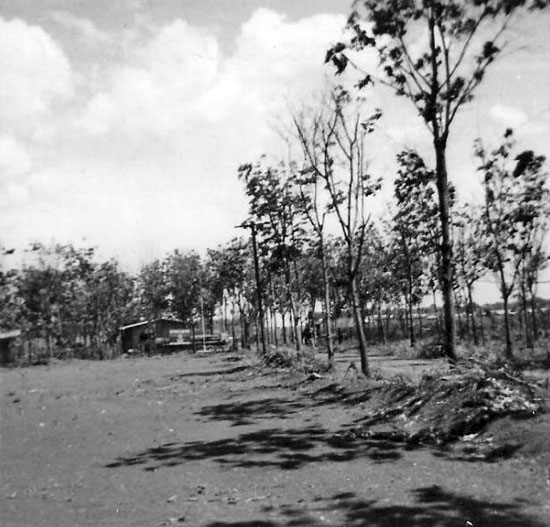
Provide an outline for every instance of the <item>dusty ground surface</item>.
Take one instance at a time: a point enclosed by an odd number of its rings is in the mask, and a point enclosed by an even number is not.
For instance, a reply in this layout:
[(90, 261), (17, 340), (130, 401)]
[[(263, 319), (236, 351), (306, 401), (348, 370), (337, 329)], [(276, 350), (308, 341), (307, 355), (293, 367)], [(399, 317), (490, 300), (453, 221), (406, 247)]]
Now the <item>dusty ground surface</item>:
[[(147, 526), (186, 525), (201, 527), (279, 527), (302, 526), (364, 527), (472, 527), (548, 527), (550, 523), (550, 471), (548, 451), (550, 421), (547, 415), (519, 422), (503, 420), (492, 425), (492, 433), (519, 441), (521, 446), (511, 457), (490, 462), (462, 458), (444, 450), (423, 446), (409, 447), (389, 441), (371, 440), (351, 435), (371, 402), (361, 397), (351, 404), (323, 394), (323, 379), (314, 383), (298, 382), (283, 373), (270, 374), (249, 367), (252, 359), (218, 355), (190, 357), (182, 354), (168, 357), (123, 359), (107, 362), (75, 361), (31, 368), (0, 371), (2, 395), (0, 469), (0, 525), (7, 527)], [(372, 365), (384, 373), (399, 373), (405, 365), (413, 376), (440, 365), (424, 361), (408, 363), (378, 358)], [(339, 376), (344, 376), (346, 358), (341, 359)]]

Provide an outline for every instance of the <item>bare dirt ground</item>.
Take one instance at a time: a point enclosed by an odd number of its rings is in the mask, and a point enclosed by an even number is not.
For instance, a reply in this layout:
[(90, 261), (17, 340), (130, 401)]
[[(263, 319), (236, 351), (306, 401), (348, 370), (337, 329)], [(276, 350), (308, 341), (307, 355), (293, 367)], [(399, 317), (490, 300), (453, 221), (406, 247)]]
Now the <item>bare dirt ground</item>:
[[(192, 356), (182, 354), (166, 357), (123, 359), (106, 362), (75, 361), (31, 368), (0, 371), (2, 395), (0, 469), (0, 525), (7, 527), (147, 526), (184, 525), (199, 527), (279, 527), (302, 526), (360, 527), (548, 527), (550, 523), (550, 459), (546, 445), (550, 442), (550, 421), (547, 414), (517, 423), (504, 420), (493, 424), (493, 433), (524, 441), (512, 457), (488, 462), (458, 457), (443, 449), (361, 438), (350, 433), (370, 405), (368, 398), (349, 403), (323, 395), (323, 380), (312, 382), (249, 367), (253, 358), (222, 355)], [(396, 360), (376, 359), (373, 366), (385, 373), (399, 373), (405, 365)], [(408, 371), (415, 375), (440, 365), (433, 361), (407, 362)], [(339, 378), (343, 379), (346, 358), (341, 359)]]

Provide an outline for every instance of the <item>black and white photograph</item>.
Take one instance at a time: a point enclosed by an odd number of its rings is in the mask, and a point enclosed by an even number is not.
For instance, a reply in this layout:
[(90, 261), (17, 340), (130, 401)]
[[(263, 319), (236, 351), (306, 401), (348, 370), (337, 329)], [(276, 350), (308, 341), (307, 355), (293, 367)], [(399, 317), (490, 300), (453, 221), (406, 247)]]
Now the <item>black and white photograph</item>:
[(550, 527), (550, 0), (0, 0), (0, 525), (4, 527)]

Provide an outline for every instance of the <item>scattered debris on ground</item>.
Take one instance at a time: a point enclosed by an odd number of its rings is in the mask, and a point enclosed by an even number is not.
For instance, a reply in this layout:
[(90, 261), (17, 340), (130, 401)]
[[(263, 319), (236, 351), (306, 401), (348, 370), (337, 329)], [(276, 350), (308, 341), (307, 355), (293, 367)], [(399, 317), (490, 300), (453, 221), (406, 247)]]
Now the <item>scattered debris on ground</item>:
[(294, 350), (280, 349), (271, 349), (262, 357), (262, 361), (267, 367), (274, 368), (290, 369), (298, 373), (315, 374), (325, 373), (328, 369), (326, 362), (320, 361), (315, 358), (312, 353), (298, 353)]
[[(463, 363), (459, 368), (439, 367), (440, 361), (422, 361), (422, 374), (417, 360), (371, 357), (372, 379), (344, 374), (352, 354), (337, 359), (334, 371), (320, 373), (267, 367), (252, 353), (199, 356), (181, 354), (156, 358), (138, 357), (131, 360), (69, 362), (51, 367), (2, 371), (2, 386), (7, 402), (3, 409), (8, 425), (3, 433), (5, 485), (0, 486), (3, 525), (34, 525), (39, 517), (42, 524), (64, 527), (102, 525), (193, 526), (274, 524), (279, 525), (403, 525), (413, 516), (417, 525), (450, 525), (469, 517), (474, 525), (547, 525), (550, 478), (550, 413), (537, 415), (548, 393), (531, 381), (532, 370), (523, 377), (508, 369), (499, 372), (497, 367)], [(480, 405), (498, 415), (478, 432), (468, 432), (435, 448), (406, 442), (418, 429), (445, 426), (445, 415), (477, 410)], [(368, 439), (367, 432), (395, 432), (395, 440)], [(371, 426), (363, 426), (376, 415), (380, 420)], [(385, 418), (384, 409), (397, 411)]]
[(547, 382), (528, 379), (510, 366), (477, 359), (465, 359), (446, 370), (435, 370), (423, 376), (420, 382), (414, 382), (405, 376), (384, 377), (381, 373), (368, 380), (361, 376), (342, 377), (337, 371), (327, 369), (327, 363), (316, 359), (312, 355), (281, 349), (268, 351), (259, 365), (259, 371), (283, 374), (282, 384), (307, 394), (322, 404), (341, 404), (358, 409), (361, 413), (358, 423), (349, 433), (355, 437), (371, 441), (391, 441), (411, 448), (417, 445), (430, 445), (446, 450), (448, 455), (457, 459), (490, 461), (511, 456), (519, 451), (528, 455), (537, 455), (550, 450), (546, 447), (530, 449), (525, 445), (534, 445), (538, 440), (532, 438), (532, 419), (546, 412), (549, 395)]
[(519, 444), (494, 445), (491, 437), (481, 436), (488, 424), (500, 418), (528, 419), (545, 412), (547, 393), (541, 385), (526, 381), (519, 372), (515, 372), (505, 367), (493, 368), (488, 365), (471, 361), (455, 367), (450, 375), (425, 376), (417, 386), (400, 381), (381, 386), (377, 398), (379, 405), (368, 412), (355, 432), (360, 437), (398, 441), (411, 445), (418, 444), (444, 445), (459, 440), (468, 444), (464, 451), (486, 459), (512, 454), (510, 450), (519, 448)]

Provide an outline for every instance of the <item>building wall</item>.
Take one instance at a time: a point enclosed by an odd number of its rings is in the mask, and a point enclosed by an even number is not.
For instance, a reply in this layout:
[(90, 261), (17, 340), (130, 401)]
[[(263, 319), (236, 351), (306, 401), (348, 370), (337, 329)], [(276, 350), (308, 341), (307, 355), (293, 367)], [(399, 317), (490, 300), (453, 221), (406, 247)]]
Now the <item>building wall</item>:
[(185, 329), (186, 325), (182, 322), (170, 320), (157, 320), (150, 323), (128, 328), (122, 331), (122, 336), (121, 340), (122, 352), (127, 352), (131, 349), (137, 350), (141, 353), (150, 353), (156, 350), (155, 339), (169, 339), (171, 329)]
[(170, 320), (158, 320), (154, 322), (154, 336), (157, 338), (169, 338), (170, 334), (170, 330), (175, 329), (186, 329), (187, 325), (183, 322)]
[(121, 343), (123, 352), (127, 352), (131, 349), (137, 350), (143, 353), (148, 351), (150, 341), (152, 340), (150, 334), (149, 324), (145, 324), (143, 325), (126, 329), (122, 333)]
[(15, 339), (0, 339), (0, 365), (5, 365), (10, 364), (14, 362), (16, 357)]

